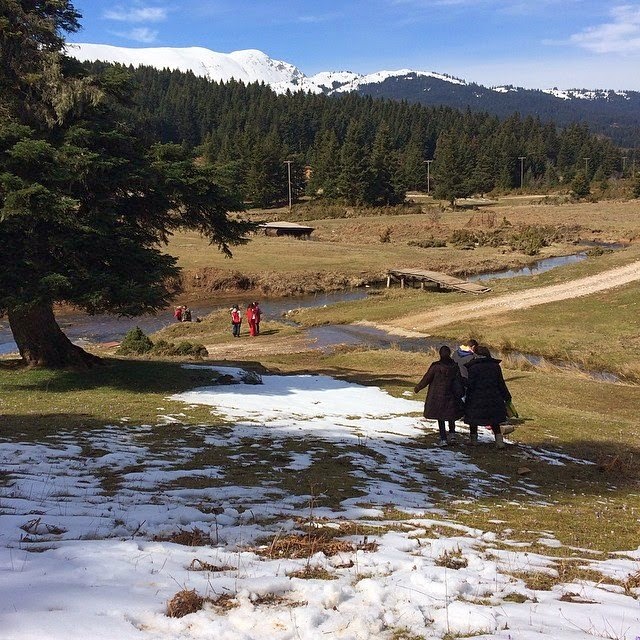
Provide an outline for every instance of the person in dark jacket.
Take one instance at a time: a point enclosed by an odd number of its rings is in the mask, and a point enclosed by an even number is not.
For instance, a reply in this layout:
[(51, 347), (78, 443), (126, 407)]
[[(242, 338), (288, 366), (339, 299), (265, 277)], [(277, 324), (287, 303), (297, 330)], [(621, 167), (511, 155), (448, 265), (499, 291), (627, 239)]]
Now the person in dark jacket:
[[(455, 420), (463, 416), (463, 411), (461, 399), (464, 392), (462, 380), (458, 365), (451, 358), (451, 349), (447, 346), (442, 346), (439, 350), (440, 360), (432, 363), (420, 382), (414, 387), (414, 394), (428, 386), (424, 409), (424, 417), (430, 419), (436, 419), (438, 423), (440, 440), (437, 446), (445, 446), (450, 442), (455, 442)], [(447, 439), (446, 423), (448, 421), (449, 435)]]
[(475, 353), (476, 357), (465, 365), (468, 371), (468, 380), (466, 389), (465, 412), (465, 421), (469, 424), (471, 444), (478, 444), (478, 425), (491, 425), (495, 438), (497, 448), (504, 448), (503, 436), (499, 425), (506, 420), (506, 402), (511, 401), (511, 395), (505, 383), (500, 365), (500, 360), (492, 357), (488, 348), (483, 346), (477, 346)]

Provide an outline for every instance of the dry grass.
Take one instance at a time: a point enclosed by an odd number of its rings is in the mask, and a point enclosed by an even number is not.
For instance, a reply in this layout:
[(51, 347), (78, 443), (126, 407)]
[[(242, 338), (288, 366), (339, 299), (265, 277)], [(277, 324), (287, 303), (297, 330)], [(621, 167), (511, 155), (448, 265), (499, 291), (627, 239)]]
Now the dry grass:
[[(527, 265), (537, 258), (576, 252), (569, 238), (561, 239), (534, 257), (503, 247), (475, 246), (468, 250), (451, 246), (422, 249), (411, 245), (418, 238), (428, 244), (442, 242), (450, 238), (453, 232), (466, 230), (491, 231), (506, 220), (511, 229), (533, 225), (572, 229), (576, 237), (588, 240), (613, 241), (629, 241), (637, 238), (637, 204), (633, 202), (613, 202), (554, 205), (534, 205), (528, 200), (502, 199), (498, 204), (479, 213), (469, 212), (438, 212), (437, 216), (414, 213), (381, 213), (372, 217), (368, 211), (355, 211), (349, 217), (315, 220), (312, 241), (255, 235), (249, 245), (234, 248), (234, 260), (228, 261), (196, 233), (180, 233), (173, 236), (167, 251), (178, 258), (180, 266), (185, 270), (182, 283), (187, 291), (194, 291), (255, 290), (270, 295), (288, 295), (297, 293), (334, 290), (383, 280), (387, 269), (401, 266), (426, 268), (460, 275)], [(389, 240), (381, 243), (381, 236)]]
[(287, 573), (288, 576), (293, 578), (327, 580), (333, 580), (337, 579), (337, 576), (333, 574), (325, 568), (323, 567), (307, 565), (302, 569)]
[(194, 547), (199, 546), (208, 546), (211, 544), (211, 540), (210, 536), (196, 527), (192, 531), (179, 529), (179, 531), (166, 535), (158, 535), (153, 537), (153, 540), (159, 542), (169, 542), (186, 546)]
[(457, 570), (468, 567), (468, 561), (462, 554), (461, 549), (450, 551), (446, 551), (435, 560), (435, 565)]
[(205, 599), (194, 590), (183, 589), (174, 595), (172, 599), (167, 603), (166, 616), (174, 618), (181, 618), (192, 613), (194, 613), (202, 609)]
[(523, 580), (527, 588), (532, 590), (547, 591), (560, 584), (590, 582), (597, 584), (610, 584), (622, 586), (620, 582), (614, 579), (610, 578), (595, 570), (583, 567), (580, 561), (565, 559), (560, 559), (546, 571), (525, 571), (511, 572), (510, 575)]
[(228, 594), (224, 594), (218, 596), (214, 598), (208, 598), (207, 601), (209, 603), (218, 610), (222, 612), (225, 612), (238, 607), (239, 605), (235, 596)]
[(270, 558), (308, 558), (317, 553), (323, 553), (327, 558), (342, 553), (352, 553), (356, 551), (356, 545), (320, 534), (298, 535), (292, 534), (285, 536), (275, 536), (271, 542), (254, 550), (258, 554)]
[(233, 571), (235, 568), (230, 566), (224, 565), (215, 565), (211, 563), (194, 558), (187, 568), (188, 570), (192, 571), (217, 572)]

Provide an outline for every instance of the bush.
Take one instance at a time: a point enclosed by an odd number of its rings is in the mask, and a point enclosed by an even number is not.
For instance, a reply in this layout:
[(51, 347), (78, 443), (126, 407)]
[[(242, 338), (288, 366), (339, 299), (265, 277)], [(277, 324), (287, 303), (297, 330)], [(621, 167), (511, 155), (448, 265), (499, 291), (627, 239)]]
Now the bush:
[(154, 346), (152, 341), (144, 334), (140, 328), (136, 326), (135, 328), (130, 330), (125, 336), (120, 346), (117, 351), (118, 354), (125, 355), (129, 355), (134, 354), (138, 355), (150, 352)]
[(391, 235), (393, 231), (393, 227), (386, 227), (379, 235), (379, 239), (381, 243), (387, 243), (391, 242)]
[(454, 230), (449, 239), (452, 244), (457, 247), (468, 246), (473, 246), (479, 242), (478, 234), (467, 230), (462, 229)]
[(513, 249), (530, 256), (537, 255), (543, 247), (549, 245), (544, 229), (540, 227), (529, 226), (511, 236), (510, 243)]
[(205, 346), (199, 343), (194, 343), (187, 341), (182, 341), (176, 345), (165, 340), (159, 340), (153, 347), (151, 351), (154, 355), (169, 356), (190, 356), (196, 358), (204, 358), (208, 356), (208, 352)]
[(414, 246), (422, 248), (427, 248), (446, 247), (447, 241), (433, 238), (429, 238), (421, 241), (409, 241), (407, 246)]

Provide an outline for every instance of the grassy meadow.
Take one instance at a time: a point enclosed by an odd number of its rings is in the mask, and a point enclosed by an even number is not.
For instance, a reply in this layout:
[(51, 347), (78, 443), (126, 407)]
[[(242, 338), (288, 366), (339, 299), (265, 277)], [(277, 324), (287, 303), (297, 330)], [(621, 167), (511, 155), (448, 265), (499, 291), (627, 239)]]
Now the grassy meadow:
[[(233, 259), (227, 259), (196, 233), (174, 234), (167, 251), (178, 258), (179, 265), (188, 272), (207, 268), (245, 274), (270, 274), (273, 278), (295, 275), (310, 278), (320, 270), (383, 280), (387, 268), (413, 266), (445, 271), (454, 274), (469, 274), (524, 265), (550, 255), (564, 255), (575, 252), (574, 238), (611, 242), (630, 242), (639, 236), (638, 217), (640, 206), (639, 201), (563, 204), (532, 204), (530, 199), (504, 198), (495, 206), (472, 210), (440, 210), (438, 202), (419, 208), (395, 209), (393, 214), (385, 210), (378, 215), (361, 215), (348, 209), (332, 213), (346, 217), (313, 218), (313, 211), (300, 206), (300, 217), (296, 218), (296, 206), (291, 216), (286, 209), (275, 212), (249, 212), (249, 217), (256, 222), (286, 218), (305, 223), (316, 228), (308, 241), (281, 237), (266, 237), (260, 233), (254, 235), (249, 244), (233, 248)], [(455, 231), (491, 231), (500, 227), (505, 219), (514, 228), (530, 225), (549, 226), (561, 225), (570, 230), (569, 237), (541, 250), (538, 255), (533, 256), (499, 247), (477, 246), (471, 250), (454, 246), (449, 241), (445, 247), (423, 248), (408, 243), (432, 239), (447, 241)], [(319, 209), (315, 215), (321, 216), (325, 210)]]
[[(461, 449), (472, 462), (497, 478), (492, 494), (476, 499), (470, 486), (440, 472), (436, 466), (424, 469), (441, 496), (436, 505), (448, 519), (497, 533), (497, 545), (505, 532), (539, 552), (541, 535), (548, 532), (570, 548), (596, 553), (637, 548), (640, 513), (640, 420), (640, 385), (596, 382), (575, 371), (561, 371), (551, 367), (512, 367), (506, 360), (505, 377), (524, 420), (513, 435), (514, 445), (499, 453), (490, 445)], [(223, 434), (229, 422), (210, 408), (167, 400), (170, 395), (210, 383), (211, 375), (204, 370), (184, 369), (180, 358), (120, 358), (107, 351), (104, 365), (86, 372), (28, 370), (9, 357), (0, 360), (0, 440), (37, 441), (62, 432), (85, 434), (105, 425), (156, 425), (145, 437), (148, 445), (170, 452), (172, 441), (189, 442), (191, 428), (200, 425)], [(469, 211), (400, 215), (380, 219), (352, 218), (316, 220), (315, 240), (302, 241), (256, 236), (249, 245), (235, 249), (233, 260), (226, 260), (194, 234), (175, 235), (169, 248), (186, 270), (214, 269), (269, 273), (272, 277), (301, 278), (324, 269), (354, 276), (383, 272), (389, 266), (416, 265), (445, 270), (448, 264), (469, 272), (524, 262), (533, 258), (484, 247), (468, 251), (451, 247), (422, 249), (408, 245), (409, 239), (427, 234), (445, 236), (455, 228), (475, 224), (490, 211)], [(414, 387), (435, 354), (341, 347), (330, 353), (307, 350), (300, 353), (288, 352), (283, 345), (299, 338), (305, 326), (363, 321), (378, 322), (470, 299), (463, 294), (393, 288), (361, 301), (295, 313), (299, 328), (266, 318), (259, 341), (273, 348), (222, 359), (207, 359), (206, 364), (243, 366), (264, 373), (323, 373), (362, 384), (380, 386), (399, 397)], [(496, 316), (490, 320), (451, 324), (438, 333), (454, 340), (473, 334), (492, 347), (537, 353), (640, 379), (636, 356), (640, 343), (637, 318), (640, 295), (636, 284), (585, 297)], [(495, 208), (513, 224), (580, 224), (587, 238), (615, 241), (636, 239), (639, 204), (631, 202), (570, 205), (536, 204), (514, 200)], [(292, 452), (312, 445), (325, 453), (303, 473), (268, 476), (275, 487), (294, 492), (318, 485), (327, 503), (358, 496), (358, 484), (349, 467), (339, 465), (331, 443), (301, 442), (292, 436), (286, 446)], [(567, 281), (638, 260), (640, 245), (632, 243), (628, 248), (599, 256), (537, 276), (492, 282), (493, 295)], [(154, 337), (174, 341), (185, 339), (213, 346), (232, 342), (227, 314), (218, 312), (198, 323), (172, 325)], [(231, 455), (216, 460), (238, 484), (259, 487), (265, 474), (235, 464)], [(277, 454), (264, 443), (258, 454), (269, 469), (275, 465)], [(410, 446), (430, 449), (436, 435), (430, 431)], [(543, 255), (571, 253), (570, 244), (544, 248)], [(380, 242), (379, 233), (392, 225), (391, 242)], [(545, 554), (567, 554), (567, 548), (557, 550), (544, 546)], [(388, 518), (406, 518), (390, 506)]]

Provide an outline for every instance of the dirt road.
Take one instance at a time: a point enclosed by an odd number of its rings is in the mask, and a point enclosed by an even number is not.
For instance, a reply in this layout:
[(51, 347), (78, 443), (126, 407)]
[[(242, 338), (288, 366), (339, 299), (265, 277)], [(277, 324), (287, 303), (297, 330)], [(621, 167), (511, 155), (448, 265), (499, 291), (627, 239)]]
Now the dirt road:
[(556, 285), (552, 285), (486, 299), (482, 298), (475, 298), (470, 302), (451, 305), (421, 314), (412, 314), (410, 318), (402, 318), (377, 326), (395, 334), (412, 335), (419, 330), (419, 336), (432, 329), (463, 320), (482, 318), (502, 313), (508, 310), (523, 309), (538, 305), (566, 299), (584, 296), (627, 284), (640, 279), (640, 260), (628, 265), (576, 280)]

